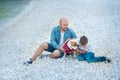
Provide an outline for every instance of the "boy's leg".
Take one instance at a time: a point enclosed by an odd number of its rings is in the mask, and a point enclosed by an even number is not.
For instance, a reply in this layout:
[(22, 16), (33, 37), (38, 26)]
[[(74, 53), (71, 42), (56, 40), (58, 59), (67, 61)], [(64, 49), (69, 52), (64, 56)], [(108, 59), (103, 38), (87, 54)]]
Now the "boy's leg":
[(81, 61), (85, 60), (85, 56), (84, 58), (85, 54), (86, 53), (82, 53), (80, 54), (79, 54), (77, 58), (79, 60), (77, 61)]
[(88, 63), (93, 62), (99, 62), (100, 61), (101, 62), (106, 60), (106, 57), (102, 56), (103, 57), (95, 57), (93, 52), (89, 52), (85, 54), (85, 57)]

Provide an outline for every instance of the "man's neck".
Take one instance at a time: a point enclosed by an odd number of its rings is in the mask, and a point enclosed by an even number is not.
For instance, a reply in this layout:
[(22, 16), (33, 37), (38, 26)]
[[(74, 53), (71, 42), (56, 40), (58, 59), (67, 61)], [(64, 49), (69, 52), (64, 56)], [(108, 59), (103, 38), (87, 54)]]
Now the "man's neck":
[(60, 32), (65, 32), (65, 30), (61, 29)]
[(61, 31), (59, 32), (64, 33), (66, 31)]

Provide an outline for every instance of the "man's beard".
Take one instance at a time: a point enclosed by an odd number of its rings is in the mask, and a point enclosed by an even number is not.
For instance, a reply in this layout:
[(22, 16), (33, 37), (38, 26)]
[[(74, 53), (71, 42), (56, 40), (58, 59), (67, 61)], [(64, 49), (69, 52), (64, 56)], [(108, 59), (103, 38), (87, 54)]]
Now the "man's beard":
[(67, 28), (65, 29), (61, 27), (62, 30), (65, 31), (67, 30)]

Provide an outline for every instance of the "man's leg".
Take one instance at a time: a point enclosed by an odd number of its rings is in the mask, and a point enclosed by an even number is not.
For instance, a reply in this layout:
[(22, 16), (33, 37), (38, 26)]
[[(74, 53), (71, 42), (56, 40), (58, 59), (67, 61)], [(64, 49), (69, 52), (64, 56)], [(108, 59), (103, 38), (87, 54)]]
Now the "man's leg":
[(54, 50), (54, 52), (50, 54), (50, 56), (48, 57), (53, 58), (60, 58), (64, 56), (64, 52), (63, 52), (59, 50)]
[(64, 54), (64, 53), (58, 50), (54, 50), (56, 49), (51, 45), (53, 44), (48, 43), (44, 43), (40, 45), (40, 46), (32, 57), (32, 59), (31, 57), (29, 61), (25, 61), (24, 64), (32, 64), (32, 63), (37, 57), (41, 55), (44, 50), (50, 52), (52, 52), (50, 55), (51, 58), (59, 58), (63, 56)]
[(36, 58), (42, 54), (42, 52), (48, 48), (48, 43), (42, 43), (34, 54), (31, 59), (32, 61), (36, 60)]
[(93, 52), (89, 52), (85, 54), (85, 57), (88, 63), (95, 62), (99, 62), (100, 61), (101, 62), (106, 60), (106, 57), (102, 56), (103, 57), (95, 57)]
[(42, 54), (42, 52), (48, 48), (49, 44), (47, 43), (42, 43), (40, 46), (31, 58), (27, 61), (23, 62), (23, 64), (28, 65), (28, 64), (32, 64), (35, 59), (41, 54)]

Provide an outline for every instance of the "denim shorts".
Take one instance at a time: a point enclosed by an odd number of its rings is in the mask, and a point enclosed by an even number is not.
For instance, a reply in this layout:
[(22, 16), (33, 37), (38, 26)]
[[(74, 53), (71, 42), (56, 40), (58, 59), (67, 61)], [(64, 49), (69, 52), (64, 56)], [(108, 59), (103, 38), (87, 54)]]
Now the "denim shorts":
[(55, 49), (52, 44), (48, 43), (47, 43), (48, 45), (48, 49), (44, 50), (50, 52), (54, 52), (54, 50), (59, 50), (60, 51), (60, 55), (59, 58), (62, 58), (64, 56), (64, 52), (58, 49)]

